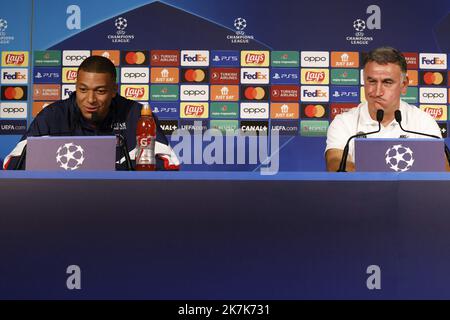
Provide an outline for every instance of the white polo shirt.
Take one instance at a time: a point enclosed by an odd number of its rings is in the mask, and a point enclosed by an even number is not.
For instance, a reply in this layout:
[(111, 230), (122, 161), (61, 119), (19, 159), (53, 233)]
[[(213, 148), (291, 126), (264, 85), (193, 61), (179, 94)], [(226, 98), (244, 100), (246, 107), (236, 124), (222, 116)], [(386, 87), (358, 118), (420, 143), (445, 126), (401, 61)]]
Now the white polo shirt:
[[(372, 119), (369, 114), (367, 101), (357, 107), (336, 116), (330, 125), (327, 132), (327, 142), (325, 153), (329, 149), (339, 149), (343, 150), (349, 137), (358, 133), (367, 132), (378, 131), (378, 122)], [(430, 115), (416, 107), (410, 105), (403, 101), (400, 101), (400, 110), (402, 115), (402, 119), (401, 123), (403, 128), (407, 130), (415, 131), (442, 137), (440, 129), (435, 120)], [(368, 135), (367, 138), (428, 138), (424, 136), (403, 132), (395, 119), (391, 123), (386, 126), (382, 125), (379, 133)], [(349, 160), (354, 161), (354, 138), (349, 145)]]

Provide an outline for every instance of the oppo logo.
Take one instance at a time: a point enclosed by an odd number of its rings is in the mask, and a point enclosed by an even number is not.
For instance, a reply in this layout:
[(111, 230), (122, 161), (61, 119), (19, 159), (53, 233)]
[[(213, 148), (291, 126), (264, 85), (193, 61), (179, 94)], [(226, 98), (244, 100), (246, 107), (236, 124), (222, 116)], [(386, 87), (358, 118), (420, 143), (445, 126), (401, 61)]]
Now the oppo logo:
[(304, 59), (304, 61), (311, 62), (324, 62), (328, 59), (326, 57), (312, 56), (305, 56)]
[(3, 107), (2, 112), (7, 113), (15, 113), (24, 112), (25, 110), (24, 108), (20, 107), (16, 107), (12, 108), (4, 108)]
[(444, 93), (422, 93), (422, 96), (426, 98), (444, 98)]
[(245, 108), (242, 110), (246, 113), (252, 114), (265, 113), (266, 111), (266, 109), (264, 108)]
[(141, 73), (136, 73), (126, 72), (125, 74), (124, 72), (124, 77), (127, 78), (142, 78), (147, 76), (147, 74), (143, 72)]
[(67, 55), (69, 56), (65, 56), (65, 60), (70, 61), (81, 61), (87, 58), (87, 56), (83, 55), (85, 56), (77, 55)]
[(184, 90), (183, 93), (185, 95), (190, 96), (205, 95), (206, 93), (206, 91), (204, 90)]

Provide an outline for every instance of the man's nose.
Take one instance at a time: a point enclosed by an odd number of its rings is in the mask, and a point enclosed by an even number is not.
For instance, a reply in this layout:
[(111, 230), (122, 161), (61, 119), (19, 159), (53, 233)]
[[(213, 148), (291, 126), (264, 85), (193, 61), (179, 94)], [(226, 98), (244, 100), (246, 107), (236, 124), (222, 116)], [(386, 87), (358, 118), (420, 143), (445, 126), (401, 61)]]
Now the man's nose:
[(378, 83), (376, 86), (376, 90), (375, 92), (376, 96), (382, 96), (384, 93), (382, 83)]
[(90, 103), (94, 103), (96, 100), (95, 92), (93, 91), (88, 91), (88, 102)]

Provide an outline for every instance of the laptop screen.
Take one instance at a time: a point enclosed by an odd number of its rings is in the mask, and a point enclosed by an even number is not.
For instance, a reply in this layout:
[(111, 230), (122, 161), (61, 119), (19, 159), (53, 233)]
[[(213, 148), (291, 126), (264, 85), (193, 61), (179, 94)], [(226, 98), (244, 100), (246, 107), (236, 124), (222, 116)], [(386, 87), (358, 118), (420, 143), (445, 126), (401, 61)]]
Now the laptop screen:
[(362, 139), (355, 139), (355, 161), (356, 171), (396, 172), (413, 172), (435, 171), (433, 172), (445, 171), (445, 164), (444, 143), (444, 139), (390, 139), (368, 138)]
[(89, 170), (93, 171), (104, 170), (111, 171), (115, 170), (116, 152), (116, 136), (46, 136), (44, 137), (27, 137), (26, 170), (66, 171), (83, 170)]

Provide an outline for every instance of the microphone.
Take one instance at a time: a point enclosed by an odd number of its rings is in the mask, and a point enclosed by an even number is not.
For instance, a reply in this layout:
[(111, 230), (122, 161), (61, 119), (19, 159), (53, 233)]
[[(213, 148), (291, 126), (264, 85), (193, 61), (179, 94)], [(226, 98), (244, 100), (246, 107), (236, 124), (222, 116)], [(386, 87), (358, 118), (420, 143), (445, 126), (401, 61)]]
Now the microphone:
[(352, 136), (348, 139), (344, 149), (340, 164), (338, 169), (337, 172), (346, 172), (346, 164), (348, 156), (349, 148), (349, 144), (352, 139), (360, 137), (365, 137), (368, 135), (377, 133), (381, 131), (381, 123), (383, 119), (384, 115), (384, 110), (380, 109), (378, 109), (376, 114), (376, 118), (379, 127), (378, 130), (366, 133), (362, 132), (363, 133), (358, 133)]
[[(438, 139), (442, 139), (443, 138), (435, 135), (434, 135), (418, 132), (404, 129), (401, 124), (402, 118), (401, 112), (398, 108), (394, 113), (395, 120), (396, 120), (400, 127), (402, 131), (409, 133), (426, 136), (429, 137)], [(444, 150), (447, 160), (450, 166), (450, 151), (444, 141)]]
[(124, 155), (126, 162), (127, 170), (129, 171), (133, 171), (133, 168), (129, 154), (129, 151), (125, 137), (120, 134), (116, 134), (116, 136), (118, 140), (118, 145), (121, 149), (121, 152), (125, 154)]

